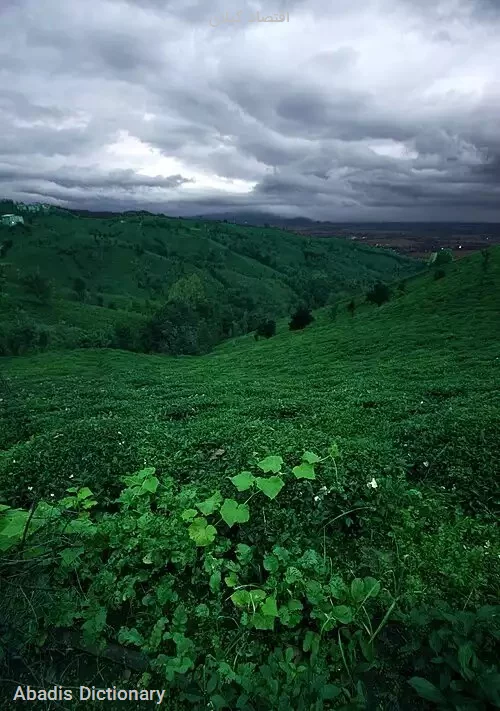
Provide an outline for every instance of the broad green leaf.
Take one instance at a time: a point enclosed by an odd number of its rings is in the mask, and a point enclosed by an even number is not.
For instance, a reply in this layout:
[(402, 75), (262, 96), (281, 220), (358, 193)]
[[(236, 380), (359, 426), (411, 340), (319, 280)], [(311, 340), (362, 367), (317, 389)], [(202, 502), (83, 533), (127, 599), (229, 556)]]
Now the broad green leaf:
[(249, 604), (250, 600), (249, 594), (247, 590), (237, 590), (229, 597), (237, 607), (245, 607)]
[(197, 516), (198, 512), (194, 509), (187, 509), (181, 514), (181, 518), (186, 521), (191, 520)]
[(339, 606), (335, 606), (331, 608), (331, 613), (334, 618), (344, 624), (348, 624), (348, 623), (352, 622), (353, 618), (352, 609), (344, 605)]
[(245, 544), (239, 543), (236, 547), (236, 555), (239, 561), (242, 565), (246, 565), (250, 562), (253, 555), (253, 548)]
[(222, 501), (222, 496), (218, 490), (210, 497), (202, 502), (194, 504), (205, 516), (212, 514), (214, 511), (218, 510)]
[(203, 517), (195, 518), (188, 529), (189, 536), (195, 542), (197, 546), (204, 546), (208, 545), (214, 541), (217, 532), (214, 526), (208, 525), (207, 520)]
[(155, 493), (157, 489), (159, 484), (159, 480), (154, 476), (150, 476), (143, 481), (142, 486), (142, 491), (147, 491), (151, 493)]
[(245, 471), (231, 478), (230, 477), (231, 481), (240, 493), (251, 488), (254, 483), (255, 479), (254, 475), (251, 472)]
[(351, 583), (350, 590), (351, 596), (354, 602), (357, 603), (361, 602), (365, 597), (365, 588), (363, 580), (359, 578), (355, 578)]
[(275, 617), (267, 615), (257, 612), (252, 615), (251, 620), (255, 629), (264, 630), (274, 630)]
[(155, 474), (156, 470), (155, 467), (147, 467), (137, 472), (137, 476), (144, 479), (149, 477)]
[(408, 682), (418, 694), (422, 698), (428, 701), (440, 704), (447, 705), (447, 702), (445, 697), (439, 689), (426, 679), (419, 677), (412, 677)]
[(11, 507), (9, 506), (4, 504), (0, 504), (0, 512), (7, 510)]
[(365, 597), (371, 597), (375, 598), (380, 591), (381, 586), (380, 582), (375, 579), (371, 577), (364, 577), (364, 589)]
[(231, 527), (236, 523), (244, 523), (248, 521), (250, 517), (249, 507), (245, 504), (238, 504), (235, 500), (229, 499), (225, 499), (220, 511), (221, 516), (228, 526)]
[(78, 492), (77, 497), (79, 500), (83, 500), (90, 497), (91, 496), (93, 496), (93, 492), (87, 487), (82, 487)]
[(279, 473), (283, 464), (283, 460), (281, 456), (269, 456), (264, 459), (260, 461), (257, 465), (264, 473), (272, 472), (273, 473)]
[(263, 492), (268, 498), (273, 499), (275, 498), (284, 486), (284, 481), (278, 476), (274, 476), (267, 478), (258, 477), (256, 480), (257, 488)]
[(264, 569), (270, 572), (276, 572), (279, 567), (279, 560), (273, 555), (269, 554), (264, 557), (263, 564)]
[(118, 641), (122, 644), (132, 644), (138, 646), (142, 646), (145, 640), (138, 630), (135, 628), (130, 629), (126, 627), (122, 627), (119, 632), (118, 637)]
[(264, 615), (268, 616), (277, 617), (278, 615), (278, 611), (276, 602), (276, 598), (273, 596), (268, 596), (265, 601), (261, 606), (260, 610)]
[(84, 552), (85, 548), (82, 546), (74, 548), (66, 548), (60, 552), (60, 556), (62, 560), (66, 565), (70, 565)]
[(303, 462), (307, 463), (312, 464), (316, 463), (320, 461), (320, 457), (317, 455), (309, 451), (305, 451), (302, 457)]
[(342, 692), (342, 688), (332, 684), (325, 684), (321, 689), (321, 696), (323, 700), (331, 700), (337, 698)]
[(237, 576), (235, 572), (231, 572), (226, 576), (225, 576), (224, 580), (227, 586), (231, 588), (235, 588), (239, 583), (238, 577)]
[(294, 467), (292, 471), (297, 479), (305, 479), (314, 480), (316, 477), (313, 464), (304, 462), (299, 466)]

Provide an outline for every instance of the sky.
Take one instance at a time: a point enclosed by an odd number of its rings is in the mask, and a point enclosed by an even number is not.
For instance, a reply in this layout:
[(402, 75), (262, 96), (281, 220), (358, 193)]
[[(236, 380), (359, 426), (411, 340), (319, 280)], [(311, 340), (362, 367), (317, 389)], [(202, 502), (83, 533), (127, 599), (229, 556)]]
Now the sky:
[(255, 210), (284, 216), (337, 221), (500, 221), (500, 0), (265, 0), (236, 3), (230, 0), (16, 0), (0, 0), (0, 196), (24, 202), (47, 202), (71, 208), (118, 211), (143, 209), (175, 216)]

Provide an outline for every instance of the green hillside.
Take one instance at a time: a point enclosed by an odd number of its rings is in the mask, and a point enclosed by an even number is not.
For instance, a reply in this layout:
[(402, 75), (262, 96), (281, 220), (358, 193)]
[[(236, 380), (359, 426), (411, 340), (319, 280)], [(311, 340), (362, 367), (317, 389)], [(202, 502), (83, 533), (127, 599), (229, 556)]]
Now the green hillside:
[[(54, 349), (81, 347), (116, 347), (148, 351), (139, 334), (146, 321), (166, 300), (186, 299), (186, 291), (196, 291), (197, 298), (207, 303), (210, 313), (202, 315), (209, 331), (197, 352), (207, 351), (214, 343), (254, 330), (261, 320), (286, 315), (302, 301), (314, 309), (366, 288), (378, 280), (390, 282), (407, 277), (422, 269), (422, 264), (389, 251), (373, 249), (339, 239), (318, 241), (278, 230), (129, 213), (105, 217), (90, 217), (51, 207), (48, 212), (28, 212), (5, 200), (0, 206), (0, 213), (17, 212), (23, 216), (26, 224), (13, 227), (0, 225), (0, 264), (2, 292), (0, 323), (0, 353), (7, 355)], [(25, 280), (34, 275), (51, 284), (52, 294), (46, 299), (26, 287)]]
[[(1, 358), (0, 501), (25, 509), (42, 500), (29, 524), (36, 536), (24, 535), (28, 513), (7, 511), (8, 528), (0, 529), (0, 549), (6, 550), (0, 569), (0, 586), (6, 623), (0, 632), (9, 679), (33, 680), (32, 670), (50, 671), (52, 682), (69, 686), (92, 683), (102, 687), (167, 689), (168, 709), (481, 709), (500, 708), (498, 663), (500, 538), (497, 528), (500, 394), (500, 248), (450, 264), (439, 280), (431, 271), (408, 280), (405, 290), (380, 307), (358, 302), (352, 317), (341, 300), (335, 318), (328, 307), (303, 331), (291, 332), (283, 318), (273, 339), (255, 341), (251, 335), (226, 341), (206, 356), (173, 358), (103, 348)], [(274, 295), (273, 268), (242, 252), (246, 234), (261, 233), (234, 228), (235, 247), (227, 231), (209, 240), (225, 251), (226, 278), (256, 281), (270, 269), (263, 283)], [(320, 243), (326, 265), (355, 253), (351, 244)], [(187, 225), (176, 228), (176, 251), (197, 245)], [(280, 266), (293, 265), (300, 240), (290, 236)], [(72, 657), (68, 658), (65, 628), (71, 628)], [(123, 246), (115, 246), (112, 254), (128, 254)], [(107, 282), (111, 294), (119, 276)], [(103, 657), (94, 662), (99, 643)]]

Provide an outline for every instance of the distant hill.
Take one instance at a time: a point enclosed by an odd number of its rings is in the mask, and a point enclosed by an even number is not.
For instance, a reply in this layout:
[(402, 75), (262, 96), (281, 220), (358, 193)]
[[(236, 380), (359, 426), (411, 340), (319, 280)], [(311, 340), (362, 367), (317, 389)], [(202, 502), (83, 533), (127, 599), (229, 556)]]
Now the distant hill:
[[(218, 340), (254, 330), (261, 319), (286, 315), (301, 302), (316, 308), (370, 286), (377, 280), (394, 281), (418, 272), (422, 264), (390, 251), (379, 250), (339, 239), (318, 240), (271, 228), (242, 226), (203, 220), (173, 218), (141, 212), (101, 214), (50, 207), (49, 211), (27, 212), (15, 204), (3, 202), (0, 211), (23, 214), (25, 225), (0, 228), (0, 262), (5, 281), (1, 322), (4, 354), (16, 349), (8, 340), (20, 331), (28, 334), (35, 328), (46, 328), (42, 340), (49, 347), (63, 347), (112, 345), (116, 328), (131, 328), (135, 335), (156, 309), (181, 290), (192, 288), (191, 276), (197, 279), (198, 299), (208, 301), (217, 312)], [(53, 292), (50, 302), (45, 303), (26, 288), (25, 279), (34, 273), (51, 282)], [(135, 336), (121, 339), (121, 347), (125, 347)]]

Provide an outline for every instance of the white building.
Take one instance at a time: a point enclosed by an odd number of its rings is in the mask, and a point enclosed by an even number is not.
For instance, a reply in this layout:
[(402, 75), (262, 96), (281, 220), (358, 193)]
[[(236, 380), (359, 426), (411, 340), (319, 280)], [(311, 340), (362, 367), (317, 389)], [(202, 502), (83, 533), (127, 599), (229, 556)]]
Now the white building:
[(24, 224), (24, 217), (12, 214), (5, 214), (0, 217), (2, 225), (13, 226), (19, 223)]

